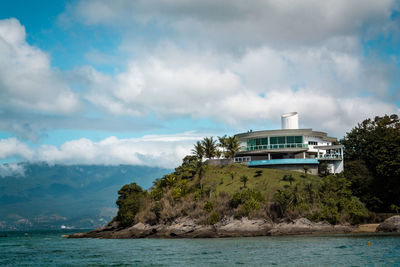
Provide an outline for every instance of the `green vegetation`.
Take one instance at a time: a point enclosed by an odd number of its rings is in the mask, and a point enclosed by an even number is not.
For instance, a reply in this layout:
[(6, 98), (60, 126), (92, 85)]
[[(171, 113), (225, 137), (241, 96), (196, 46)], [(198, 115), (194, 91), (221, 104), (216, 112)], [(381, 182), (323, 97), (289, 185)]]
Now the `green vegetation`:
[(345, 175), (352, 184), (351, 187), (355, 195), (359, 197), (367, 206), (371, 210), (377, 212), (388, 212), (393, 211), (389, 208), (393, 205), (400, 206), (400, 124), (398, 116), (394, 114), (389, 116), (377, 117), (365, 120), (350, 131), (341, 142), (345, 147)]
[(242, 175), (240, 178), (240, 180), (243, 184), (243, 187), (246, 188), (246, 184), (248, 180), (248, 177), (246, 175)]
[(117, 219), (123, 226), (127, 226), (132, 225), (135, 221), (135, 217), (139, 210), (141, 206), (142, 199), (145, 197), (145, 193), (142, 188), (135, 183), (128, 184), (130, 185), (125, 185), (118, 191), (119, 197), (116, 203), (119, 208), (118, 214), (117, 215)]
[[(200, 160), (204, 158), (208, 159), (217, 158), (223, 157), (227, 159), (229, 158), (233, 158), (235, 154), (239, 151), (240, 147), (239, 141), (236, 137), (232, 136), (233, 137), (227, 137), (226, 135), (218, 138), (218, 142), (212, 137), (206, 137), (201, 141), (197, 141), (192, 150), (193, 155), (197, 157)], [(223, 150), (219, 150), (218, 147), (222, 149)]]
[(116, 219), (124, 225), (130, 225), (140, 222), (152, 224), (170, 222), (182, 216), (189, 216), (201, 224), (215, 224), (226, 216), (257, 218), (276, 220), (283, 218), (294, 218), (298, 216), (304, 216), (315, 221), (326, 220), (334, 223), (347, 221), (356, 223), (367, 215), (367, 211), (358, 198), (353, 196), (349, 188), (350, 183), (341, 176), (328, 176), (323, 178), (309, 174), (305, 178), (303, 173), (282, 170), (250, 168), (244, 165), (238, 164), (223, 166), (212, 166), (202, 162), (195, 156), (187, 156), (175, 171), (155, 181), (153, 186), (149, 192), (141, 190), (136, 184), (125, 185), (119, 192), (120, 196), (117, 203), (120, 208)]
[(170, 222), (182, 216), (188, 216), (194, 219), (200, 224), (215, 224), (226, 216), (260, 218), (278, 221), (283, 218), (293, 219), (304, 216), (313, 221), (328, 221), (332, 223), (359, 223), (370, 216), (368, 209), (375, 211), (400, 211), (400, 123), (396, 115), (367, 119), (348, 133), (341, 143), (345, 145), (345, 174), (330, 175), (326, 163), (321, 164), (319, 176), (310, 174), (307, 166), (303, 167), (304, 173), (272, 169), (250, 168), (240, 164), (232, 164), (225, 166), (212, 166), (201, 160), (205, 157), (209, 159), (222, 156), (230, 159), (239, 150), (237, 138), (224, 136), (218, 138), (219, 144), (210, 136), (196, 143), (192, 151), (194, 155), (185, 157), (181, 166), (177, 167), (174, 172), (156, 180), (150, 191), (144, 191), (135, 184), (125, 185), (119, 192), (117, 204), (120, 208), (116, 219), (124, 225), (131, 225), (138, 222), (153, 224)]
[(279, 206), (284, 217), (295, 218), (300, 216), (308, 218), (315, 221), (320, 221), (325, 220), (335, 224), (345, 222), (358, 223), (368, 216), (368, 211), (363, 204), (357, 197), (353, 196), (350, 187), (350, 182), (342, 175), (331, 175), (322, 179), (311, 181), (303, 180), (298, 183), (283, 190), (278, 190), (275, 194), (275, 198)]

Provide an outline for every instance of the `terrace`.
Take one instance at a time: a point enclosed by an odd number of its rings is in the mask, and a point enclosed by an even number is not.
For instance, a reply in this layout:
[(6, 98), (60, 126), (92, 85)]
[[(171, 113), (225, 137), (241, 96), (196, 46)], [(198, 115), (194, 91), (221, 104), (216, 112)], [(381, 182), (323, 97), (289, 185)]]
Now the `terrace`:
[(262, 150), (285, 149), (297, 148), (308, 149), (308, 144), (303, 144), (303, 136), (267, 136), (269, 137), (248, 139), (246, 147), (241, 147), (241, 151), (249, 151)]

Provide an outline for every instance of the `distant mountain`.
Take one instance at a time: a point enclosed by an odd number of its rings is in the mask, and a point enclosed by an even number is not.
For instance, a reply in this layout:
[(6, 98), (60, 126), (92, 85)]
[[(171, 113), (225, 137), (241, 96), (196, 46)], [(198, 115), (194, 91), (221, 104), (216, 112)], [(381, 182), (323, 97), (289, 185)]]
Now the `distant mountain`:
[(118, 191), (124, 184), (135, 182), (144, 188), (149, 188), (154, 180), (173, 170), (153, 167), (125, 165), (115, 166), (93, 165), (71, 165), (73, 166), (38, 164), (23, 164), (25, 171), (25, 176), (16, 176), (0, 177), (0, 230), (44, 229), (65, 227), (84, 228), (93, 228), (104, 224), (115, 216), (117, 209), (115, 203)]

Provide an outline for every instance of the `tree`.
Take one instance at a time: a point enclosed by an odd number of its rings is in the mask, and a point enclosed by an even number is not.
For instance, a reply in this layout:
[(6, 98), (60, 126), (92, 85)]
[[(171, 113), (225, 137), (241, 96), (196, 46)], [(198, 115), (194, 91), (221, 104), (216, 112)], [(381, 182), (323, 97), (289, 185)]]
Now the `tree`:
[(226, 140), (227, 146), (226, 148), (227, 150), (225, 154), (225, 158), (233, 158), (238, 151), (239, 153), (240, 148), (240, 144), (238, 139), (234, 136), (230, 137), (229, 136)]
[(292, 175), (293, 174), (285, 174), (282, 179), (284, 181), (286, 181), (290, 183), (291, 186), (292, 184), (292, 182), (296, 180), (295, 179)]
[(240, 149), (240, 144), (238, 140), (235, 136), (228, 137), (225, 135), (223, 136), (218, 138), (219, 143), (218, 146), (222, 148), (222, 153), (225, 158), (233, 158), (235, 155)]
[[(375, 207), (368, 206), (376, 211), (389, 211), (392, 204), (400, 206), (400, 122), (397, 114), (387, 115), (381, 117), (377, 116), (373, 119), (367, 119), (360, 123), (348, 133), (340, 142), (344, 145), (345, 171), (347, 167), (351, 162), (355, 162), (364, 169), (368, 169), (370, 176), (365, 176), (365, 181), (357, 181), (363, 188), (367, 187), (367, 190), (359, 190), (361, 194), (370, 193), (371, 197), (375, 199), (374, 203)], [(362, 179), (357, 175), (357, 171), (345, 174), (349, 180), (358, 179)], [(353, 189), (357, 190), (353, 185)], [(364, 197), (360, 196), (361, 200)]]
[(227, 135), (225, 135), (221, 137), (217, 137), (218, 139), (218, 146), (222, 148), (222, 153), (224, 156), (225, 157), (227, 150), (228, 145), (227, 140), (228, 140)]
[(248, 177), (246, 175), (242, 175), (240, 178), (240, 181), (243, 182), (244, 188), (246, 188), (246, 184), (248, 180)]
[(214, 158), (217, 154), (217, 149), (216, 140), (213, 139), (213, 137), (206, 137), (202, 140), (202, 144), (204, 151), (204, 156), (208, 159)]
[(192, 150), (193, 155), (197, 157), (201, 161), (204, 156), (204, 148), (202, 144), (202, 142), (198, 141), (197, 141)]
[(140, 208), (141, 203), (144, 195), (143, 189), (135, 183), (131, 183), (123, 186), (118, 192), (119, 196), (116, 203), (119, 208), (117, 215), (117, 220), (124, 226), (129, 226), (135, 224), (135, 217)]

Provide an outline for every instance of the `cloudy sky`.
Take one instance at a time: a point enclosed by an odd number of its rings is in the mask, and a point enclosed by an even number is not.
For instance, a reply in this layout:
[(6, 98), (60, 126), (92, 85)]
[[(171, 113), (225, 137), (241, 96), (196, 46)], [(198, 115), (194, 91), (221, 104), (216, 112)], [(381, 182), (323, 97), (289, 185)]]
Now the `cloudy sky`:
[[(220, 136), (250, 130), (274, 129), (280, 127), (280, 115), (285, 112), (299, 111), (300, 127), (324, 131), (339, 138), (363, 119), (379, 115), (399, 113), (400, 101), (400, 2), (390, 0), (302, 0), (271, 1), (211, 0), (196, 1), (176, 0), (130, 0), (40, 1), (2, 0), (0, 11), (0, 160), (4, 163), (24, 161), (72, 164), (140, 164), (172, 168), (189, 152), (193, 143), (204, 136)], [(2, 166), (0, 172), (13, 171)]]

